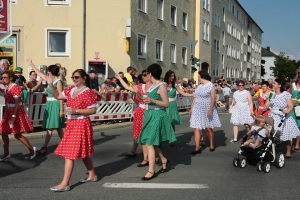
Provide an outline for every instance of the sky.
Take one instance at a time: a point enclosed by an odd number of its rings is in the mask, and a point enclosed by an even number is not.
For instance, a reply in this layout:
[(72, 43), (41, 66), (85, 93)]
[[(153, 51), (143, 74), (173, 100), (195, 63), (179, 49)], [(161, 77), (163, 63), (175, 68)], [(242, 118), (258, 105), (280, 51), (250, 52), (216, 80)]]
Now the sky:
[(242, 6), (256, 23), (263, 30), (262, 39), (262, 47), (267, 48), (265, 47), (270, 46), (272, 52), (276, 53), (283, 52), (292, 59), (300, 60), (300, 0), (238, 0)]

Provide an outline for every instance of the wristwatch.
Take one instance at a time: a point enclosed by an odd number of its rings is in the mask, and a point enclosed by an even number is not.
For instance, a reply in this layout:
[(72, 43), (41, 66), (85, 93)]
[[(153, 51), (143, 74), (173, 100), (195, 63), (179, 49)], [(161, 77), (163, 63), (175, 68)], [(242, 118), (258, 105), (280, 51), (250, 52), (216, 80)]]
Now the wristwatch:
[(78, 113), (78, 109), (77, 108), (75, 112), (76, 112), (77, 115)]
[(16, 117), (16, 115), (12, 115), (12, 117)]

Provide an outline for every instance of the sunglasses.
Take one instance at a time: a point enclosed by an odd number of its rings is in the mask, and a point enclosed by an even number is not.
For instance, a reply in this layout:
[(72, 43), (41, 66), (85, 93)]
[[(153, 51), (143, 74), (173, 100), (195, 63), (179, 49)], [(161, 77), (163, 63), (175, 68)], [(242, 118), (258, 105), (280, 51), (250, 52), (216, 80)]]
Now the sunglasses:
[(239, 85), (239, 87), (243, 87), (245, 85)]
[(8, 78), (10, 77), (2, 77), (2, 79)]
[(142, 76), (145, 77), (149, 74), (146, 73), (143, 73)]
[(76, 80), (80, 78), (80, 76), (72, 76), (71, 79), (75, 79)]

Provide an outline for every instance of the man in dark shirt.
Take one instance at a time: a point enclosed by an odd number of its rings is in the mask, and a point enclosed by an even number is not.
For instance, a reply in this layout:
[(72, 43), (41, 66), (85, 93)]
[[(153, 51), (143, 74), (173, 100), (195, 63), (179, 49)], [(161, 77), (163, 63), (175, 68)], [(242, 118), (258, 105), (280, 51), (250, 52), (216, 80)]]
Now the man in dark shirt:
[[(126, 77), (124, 77), (124, 73), (122, 72), (117, 73), (119, 74), (119, 75), (124, 81), (126, 83), (129, 85), (129, 84)], [(119, 80), (117, 78), (117, 84), (120, 86), (121, 90), (125, 90), (124, 86), (123, 86)]]
[(102, 94), (98, 91), (101, 91), (101, 88), (98, 82), (97, 74), (96, 70), (90, 70), (89, 74), (90, 76), (91, 82), (91, 86), (92, 90), (96, 93), (95, 94), (101, 95)]

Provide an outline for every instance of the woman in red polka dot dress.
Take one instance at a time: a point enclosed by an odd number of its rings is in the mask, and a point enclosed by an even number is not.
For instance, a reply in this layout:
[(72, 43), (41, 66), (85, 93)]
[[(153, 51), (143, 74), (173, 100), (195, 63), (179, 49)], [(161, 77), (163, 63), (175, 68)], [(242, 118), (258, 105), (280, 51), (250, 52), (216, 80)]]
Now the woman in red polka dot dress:
[(0, 158), (0, 162), (7, 160), (11, 158), (9, 151), (9, 139), (8, 134), (13, 133), (16, 139), (22, 142), (29, 150), (31, 155), (30, 160), (36, 157), (35, 147), (32, 147), (26, 137), (21, 134), (24, 132), (28, 132), (34, 130), (27, 115), (23, 107), (21, 98), (22, 94), (22, 89), (17, 85), (13, 83), (14, 73), (13, 71), (7, 70), (2, 73), (2, 78), (4, 83), (7, 87), (7, 89), (3, 91), (5, 100), (6, 108), (5, 113), (1, 122), (0, 129), (0, 133), (2, 136), (3, 145), (4, 149), (4, 155)]
[(52, 74), (48, 71), (47, 81), (53, 95), (56, 99), (63, 100), (67, 100), (66, 105), (66, 113), (68, 117), (64, 136), (54, 153), (65, 158), (65, 171), (63, 179), (59, 185), (49, 188), (53, 191), (70, 191), (69, 183), (74, 165), (74, 160), (81, 158), (87, 168), (89, 175), (86, 179), (79, 180), (83, 183), (99, 181), (95, 173), (91, 157), (94, 151), (93, 148), (93, 131), (89, 115), (96, 113), (96, 100), (94, 92), (90, 88), (90, 79), (88, 74), (82, 69), (78, 69), (73, 72), (72, 77), (75, 86), (72, 86), (60, 93), (54, 88)]
[[(134, 141), (132, 149), (130, 153), (126, 154), (127, 157), (136, 157), (137, 153), (136, 152), (138, 145), (137, 141), (141, 131), (142, 130), (143, 118), (146, 106), (146, 105), (142, 99), (137, 95), (136, 95), (135, 99), (139, 106), (135, 109), (134, 114), (132, 126), (132, 130), (133, 136)], [(121, 83), (124, 88), (129, 91), (133, 92), (137, 92), (137, 91), (142, 95), (146, 95), (147, 90), (151, 87), (152, 84), (148, 75), (144, 69), (141, 74), (138, 76), (139, 82), (140, 83), (136, 86), (130, 87), (117, 73), (115, 76)], [(138, 165), (140, 167), (145, 166), (148, 164), (147, 151), (146, 147), (142, 147), (143, 151), (144, 159), (142, 163)]]

